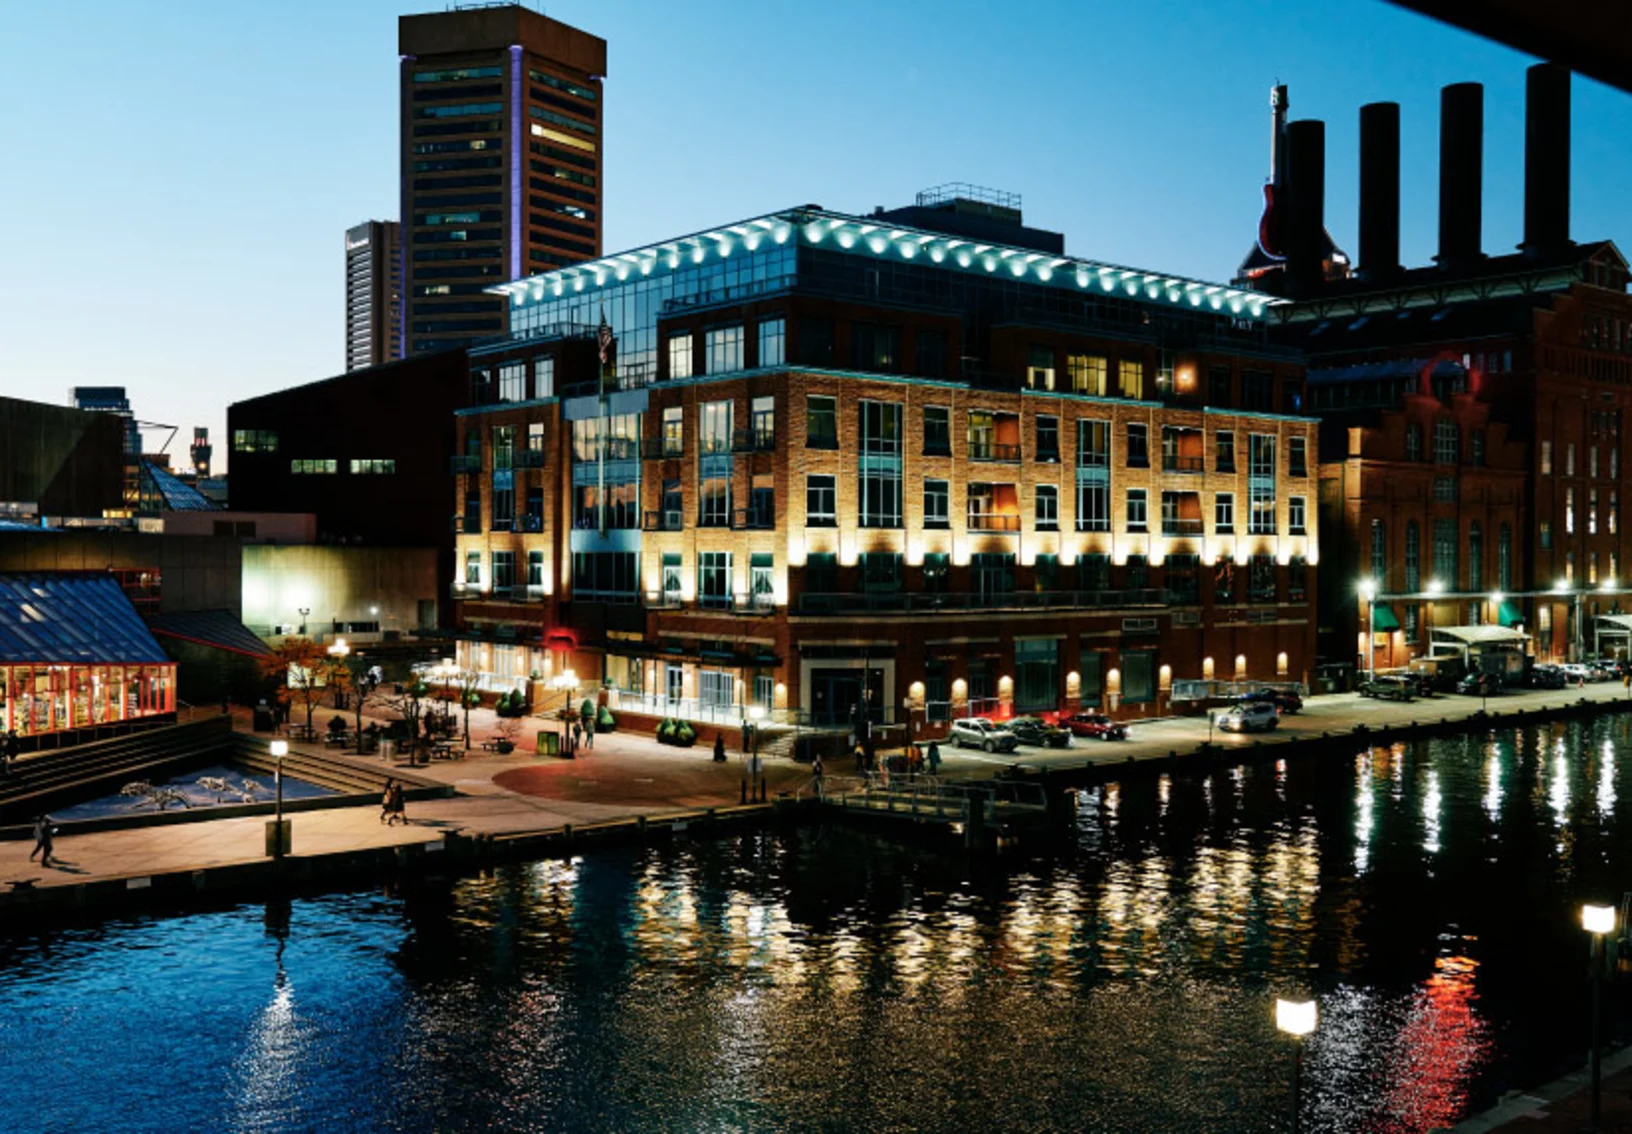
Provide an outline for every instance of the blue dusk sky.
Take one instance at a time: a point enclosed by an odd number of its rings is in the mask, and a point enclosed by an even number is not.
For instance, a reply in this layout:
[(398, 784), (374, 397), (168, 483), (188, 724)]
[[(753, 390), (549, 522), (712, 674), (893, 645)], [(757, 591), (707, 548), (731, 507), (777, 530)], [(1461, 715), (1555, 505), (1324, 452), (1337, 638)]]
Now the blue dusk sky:
[[(1327, 224), (1340, 245), (1355, 252), (1357, 107), (1384, 98), (1402, 103), (1402, 259), (1420, 265), (1436, 250), (1438, 87), (1467, 79), (1486, 84), (1484, 248), (1507, 252), (1521, 239), (1523, 56), (1375, 0), (1225, 0), (1176, 6), (1081, 0), (830, 0), (559, 0), (545, 13), (607, 39), (605, 233), (609, 252), (808, 201), (847, 212), (908, 203), (919, 188), (960, 179), (1023, 194), (1028, 223), (1065, 232), (1070, 253), (1209, 279), (1228, 279), (1253, 238), (1268, 161), (1268, 88), (1289, 83), (1292, 114), (1328, 122)], [(424, 9), (402, 0), (147, 1), (5, 4), (0, 210), (8, 220), (0, 324), (0, 394), (62, 402), (73, 384), (125, 384), (140, 418), (182, 427), (171, 452), (183, 453), (193, 425), (210, 426), (221, 467), (227, 403), (343, 371), (343, 230), (364, 219), (394, 217), (397, 199), (397, 14)], [(1578, 76), (1574, 82), (1572, 236), (1632, 242), (1632, 97)]]

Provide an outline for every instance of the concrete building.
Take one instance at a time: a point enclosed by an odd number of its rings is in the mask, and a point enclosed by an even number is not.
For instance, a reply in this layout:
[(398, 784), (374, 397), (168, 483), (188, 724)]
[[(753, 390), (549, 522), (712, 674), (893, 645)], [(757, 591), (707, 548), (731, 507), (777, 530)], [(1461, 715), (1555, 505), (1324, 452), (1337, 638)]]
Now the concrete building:
[(603, 79), (606, 73), (606, 42), (516, 4), (476, 5), (401, 18), (401, 220), (407, 290), (402, 356), (438, 351), (505, 332), (507, 305), (484, 290), (493, 284), (599, 257), (601, 251)]
[(1304, 681), (1313, 659), (1316, 550), (1314, 423), (1304, 412), (1303, 368), (1295, 352), (1270, 343), (1266, 320), (1275, 301), (1261, 294), (1068, 256), (1061, 235), (1025, 227), (1017, 199), (961, 186), (923, 193), (914, 207), (857, 218), (808, 205), (502, 285), (511, 306), (511, 339), (471, 352), (474, 406), (461, 411), (457, 485), (459, 658), (504, 688), (535, 682), (535, 700), (556, 695), (559, 675), (607, 685), (623, 711), (735, 721), (755, 707), (786, 718), (842, 726), (860, 706), (876, 718), (938, 729), (952, 716), (1103, 707), (1127, 718), (1195, 706), (1235, 681)]
[[(1629, 602), (1622, 569), (1632, 548), (1620, 522), (1620, 501), (1629, 489), (1623, 424), (1632, 405), (1632, 302), (1627, 261), (1609, 241), (1575, 244), (1568, 238), (1569, 74), (1556, 66), (1539, 64), (1528, 72), (1525, 230), (1518, 252), (1488, 256), (1481, 245), (1482, 92), (1472, 83), (1447, 87), (1442, 98), (1440, 252), (1435, 266), (1407, 269), (1398, 264), (1399, 106), (1378, 103), (1361, 109), (1361, 258), (1356, 278), (1335, 283), (1289, 272), (1287, 288), (1298, 301), (1275, 308), (1282, 339), (1308, 353), (1311, 410), (1321, 418), (1323, 577), (1321, 653), (1338, 664), (1404, 664), (1459, 627), (1500, 627), (1512, 648), (1541, 661), (1575, 657), (1585, 650), (1598, 615), (1620, 615)], [(1372, 649), (1366, 649), (1367, 606), (1358, 592), (1369, 584), (1378, 592)], [(1310, 227), (1321, 217), (1319, 206), (1303, 209)]]
[(402, 357), (403, 287), (399, 223), (394, 221), (367, 221), (345, 231), (346, 286), (345, 367), (348, 372), (394, 361)]
[(123, 424), (112, 415), (0, 396), (0, 514), (0, 519), (27, 517), (32, 524), (41, 516), (100, 516), (106, 511), (117, 511), (124, 506), (125, 449)]

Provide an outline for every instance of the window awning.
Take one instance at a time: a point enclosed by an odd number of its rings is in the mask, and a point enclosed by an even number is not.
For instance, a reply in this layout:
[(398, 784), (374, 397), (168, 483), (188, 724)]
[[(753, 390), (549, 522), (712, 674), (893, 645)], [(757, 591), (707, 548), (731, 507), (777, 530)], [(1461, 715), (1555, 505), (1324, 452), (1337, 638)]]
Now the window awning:
[(1524, 614), (1517, 604), (1510, 600), (1504, 599), (1498, 604), (1498, 622), (1500, 626), (1509, 628), (1524, 623), (1525, 619)]
[(1605, 624), (1622, 632), (1632, 631), (1632, 615), (1620, 614), (1598, 615), (1598, 623)]
[(1381, 603), (1372, 605), (1371, 614), (1372, 629), (1374, 633), (1385, 632), (1393, 632), (1401, 629), (1400, 622), (1390, 606)]
[(1522, 632), (1495, 625), (1470, 625), (1466, 626), (1434, 627), (1433, 636), (1447, 638), (1469, 645), (1520, 645), (1530, 636)]

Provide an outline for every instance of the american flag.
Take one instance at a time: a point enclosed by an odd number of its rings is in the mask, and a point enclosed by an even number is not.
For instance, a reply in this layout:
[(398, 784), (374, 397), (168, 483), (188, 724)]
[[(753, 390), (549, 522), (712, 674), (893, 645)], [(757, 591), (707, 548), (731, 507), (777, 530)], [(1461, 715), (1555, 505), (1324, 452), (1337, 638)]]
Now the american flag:
[(598, 331), (598, 340), (600, 361), (603, 366), (608, 363), (610, 350), (614, 341), (614, 334), (603, 307), (601, 314), (601, 319)]

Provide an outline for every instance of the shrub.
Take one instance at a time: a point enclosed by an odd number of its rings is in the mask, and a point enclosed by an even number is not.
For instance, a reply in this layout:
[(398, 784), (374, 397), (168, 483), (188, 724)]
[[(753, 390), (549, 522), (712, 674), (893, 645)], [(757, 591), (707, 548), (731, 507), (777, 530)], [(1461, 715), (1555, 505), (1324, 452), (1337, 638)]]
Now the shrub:
[(609, 708), (603, 705), (599, 710), (596, 720), (597, 731), (604, 732), (614, 731), (616, 724), (615, 718)]

